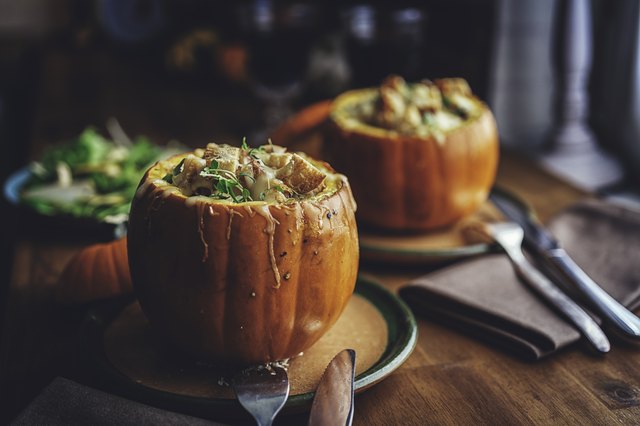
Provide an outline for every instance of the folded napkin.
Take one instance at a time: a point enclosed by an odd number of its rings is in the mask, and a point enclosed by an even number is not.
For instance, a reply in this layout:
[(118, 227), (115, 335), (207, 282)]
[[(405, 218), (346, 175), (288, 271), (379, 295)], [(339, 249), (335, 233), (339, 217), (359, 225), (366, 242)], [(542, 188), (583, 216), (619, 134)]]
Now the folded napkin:
[[(530, 360), (539, 359), (579, 340), (581, 334), (576, 330), (523, 283), (519, 280), (505, 254), (490, 254), (447, 267), (410, 282), (400, 290), (400, 294), (416, 312), (427, 315), (494, 345)], [(635, 309), (640, 303), (640, 269), (638, 265), (640, 249), (640, 212), (595, 200), (577, 203), (551, 220), (549, 228), (572, 258), (606, 291), (624, 305)]]
[(64, 378), (58, 377), (14, 420), (13, 425), (129, 425), (133, 426), (146, 425), (181, 425), (208, 426), (220, 424), (152, 407), (115, 396), (79, 384), (75, 382)]

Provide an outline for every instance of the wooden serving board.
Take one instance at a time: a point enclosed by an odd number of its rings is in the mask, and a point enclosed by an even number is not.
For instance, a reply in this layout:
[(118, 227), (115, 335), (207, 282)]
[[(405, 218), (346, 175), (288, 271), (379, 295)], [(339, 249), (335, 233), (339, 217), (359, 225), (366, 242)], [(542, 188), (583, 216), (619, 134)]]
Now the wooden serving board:
[[(233, 399), (235, 395), (229, 385), (231, 378), (235, 372), (223, 367), (204, 363), (197, 363), (177, 357), (155, 338), (141, 309), (137, 302), (128, 306), (108, 327), (104, 336), (104, 346), (107, 358), (117, 370), (134, 381), (147, 387), (177, 395), (213, 399)], [(357, 354), (356, 367), (356, 375), (366, 371), (379, 360), (387, 346), (388, 338), (387, 324), (383, 316), (373, 304), (360, 295), (355, 294), (336, 324), (316, 344), (299, 356), (291, 360), (288, 370), (292, 396), (314, 391), (326, 367), (336, 353), (346, 348), (355, 349)]]

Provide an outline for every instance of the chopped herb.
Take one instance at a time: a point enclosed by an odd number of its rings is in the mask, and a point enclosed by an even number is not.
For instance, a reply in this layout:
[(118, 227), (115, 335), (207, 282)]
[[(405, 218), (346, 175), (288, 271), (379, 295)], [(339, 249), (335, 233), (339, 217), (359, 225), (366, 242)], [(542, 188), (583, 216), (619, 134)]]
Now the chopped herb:
[(251, 196), (250, 192), (247, 188), (243, 188), (242, 191), (243, 198), (246, 200), (251, 200)]
[(242, 171), (239, 175), (239, 177), (244, 177), (251, 180), (253, 182), (255, 182), (255, 178), (251, 175), (247, 173), (243, 172)]
[(259, 159), (258, 154), (257, 156), (256, 151), (260, 152), (264, 151), (264, 148), (262, 147), (258, 147), (260, 148), (254, 148), (249, 151), (249, 156), (255, 159)]
[(249, 156), (255, 159), (259, 159), (259, 156), (255, 153), (260, 152), (264, 152), (264, 147), (262, 146), (255, 148), (250, 147), (247, 143), (246, 138), (247, 137), (243, 137), (242, 143), (241, 145), (241, 149), (247, 152)]
[(252, 201), (251, 195), (248, 189), (242, 186), (242, 185), (232, 173), (225, 170), (216, 169), (218, 170), (213, 170), (214, 173), (209, 173), (209, 175), (213, 175), (216, 181), (211, 196), (218, 199), (227, 199), (231, 198), (234, 202), (238, 203)]

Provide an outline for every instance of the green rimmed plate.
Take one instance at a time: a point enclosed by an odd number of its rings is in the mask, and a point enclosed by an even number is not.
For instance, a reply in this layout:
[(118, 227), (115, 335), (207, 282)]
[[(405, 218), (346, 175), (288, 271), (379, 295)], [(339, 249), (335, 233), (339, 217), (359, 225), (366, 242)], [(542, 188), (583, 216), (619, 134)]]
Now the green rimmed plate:
[[(169, 359), (149, 337), (146, 322), (135, 302), (129, 299), (94, 309), (87, 318), (83, 335), (88, 360), (88, 366), (96, 379), (92, 385), (133, 400), (162, 408), (187, 414), (224, 420), (246, 415), (234, 397), (230, 388), (224, 384), (226, 379), (218, 368), (201, 364), (181, 364), (174, 359)], [(383, 380), (404, 362), (414, 349), (417, 338), (416, 320), (408, 307), (394, 294), (369, 278), (359, 277), (354, 296), (337, 324), (303, 356), (292, 361), (289, 370), (292, 392), (285, 406), (285, 413), (302, 412), (310, 408), (315, 387), (330, 359), (338, 352), (347, 347), (356, 347), (360, 371), (356, 371), (355, 390), (361, 392)]]

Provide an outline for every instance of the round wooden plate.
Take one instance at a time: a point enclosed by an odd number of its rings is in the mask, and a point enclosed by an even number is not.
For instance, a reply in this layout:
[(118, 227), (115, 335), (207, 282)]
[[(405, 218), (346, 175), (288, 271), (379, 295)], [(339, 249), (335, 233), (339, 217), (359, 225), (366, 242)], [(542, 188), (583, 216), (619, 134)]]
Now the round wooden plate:
[[(235, 371), (228, 368), (189, 361), (173, 353), (155, 339), (138, 304), (134, 301), (102, 312), (95, 311), (88, 317), (87, 336), (94, 363), (107, 390), (125, 397), (162, 408), (198, 416), (212, 416), (223, 419), (244, 414), (228, 384)], [(417, 327), (412, 313), (397, 296), (369, 279), (359, 277), (354, 294), (343, 314), (331, 330), (301, 356), (290, 361), (289, 370), (291, 392), (284, 412), (300, 412), (310, 408), (315, 389), (324, 370), (335, 354), (346, 348), (355, 349), (357, 354), (355, 390), (360, 392), (384, 379), (407, 359), (416, 345)]]
[(494, 247), (485, 243), (471, 242), (463, 236), (463, 229), (471, 222), (492, 222), (500, 219), (501, 215), (488, 200), (478, 211), (468, 217), (464, 218), (452, 226), (423, 233), (411, 234), (391, 233), (359, 226), (359, 240), (362, 259), (370, 261), (397, 263), (424, 264), (435, 264), (489, 252)]

